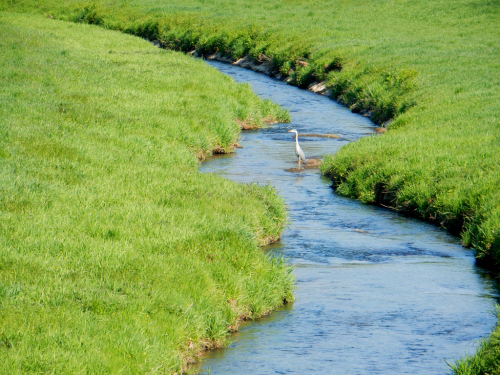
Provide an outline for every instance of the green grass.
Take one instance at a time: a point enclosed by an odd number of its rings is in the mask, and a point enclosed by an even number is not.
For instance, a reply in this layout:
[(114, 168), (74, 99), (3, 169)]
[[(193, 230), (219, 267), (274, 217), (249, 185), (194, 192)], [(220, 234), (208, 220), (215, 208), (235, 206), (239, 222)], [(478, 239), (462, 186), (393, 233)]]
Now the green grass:
[(227, 331), (240, 315), (255, 318), (292, 298), (290, 268), (280, 259), (267, 257), (256, 245), (278, 236), (286, 222), (284, 203), (270, 186), (240, 185), (214, 175), (197, 173), (198, 160), (195, 155), (207, 155), (215, 148), (230, 149), (238, 134), (237, 120), (259, 123), (261, 118), (287, 120), (288, 114), (270, 103), (260, 101), (247, 85), (239, 85), (202, 62), (174, 52), (160, 50), (144, 40), (92, 26), (52, 20), (41, 17), (0, 12), (0, 265), (0, 373), (180, 373), (200, 349), (227, 343)]
[(497, 269), (500, 262), (499, 153), (500, 119), (498, 83), (500, 79), (500, 29), (498, 25), (500, 10), (496, 1), (459, 0), (455, 1), (359, 1), (353, 4), (344, 0), (331, 0), (320, 3), (303, 0), (290, 1), (276, 0), (272, 2), (243, 0), (233, 1), (179, 1), (138, 0), (132, 1), (105, 0), (90, 2), (71, 0), (63, 3), (49, 0), (43, 2), (0, 0), (0, 8), (39, 13), (76, 22), (86, 22), (160, 41), (167, 47), (184, 51), (197, 50), (199, 54), (217, 53), (233, 59), (248, 55), (256, 61), (269, 61), (273, 73), (302, 88), (315, 81), (326, 81), (332, 96), (349, 106), (353, 111), (363, 113), (391, 129), (383, 137), (366, 139), (349, 145), (325, 162), (323, 172), (332, 176), (340, 193), (368, 202), (389, 205), (409, 214), (433, 221), (462, 236), (464, 245), (475, 247), (482, 263)]
[[(483, 340), (481, 341), (476, 353), (472, 356), (465, 356), (465, 358), (459, 360), (454, 363), (449, 365), (454, 375), (496, 375), (500, 374), (500, 330), (498, 325), (487, 340)], [(498, 316), (498, 306), (497, 308), (497, 318)]]
[(303, 88), (315, 81), (326, 81), (332, 97), (390, 129), (385, 135), (366, 138), (349, 145), (325, 161), (323, 172), (331, 176), (339, 193), (373, 203), (388, 205), (404, 213), (432, 221), (461, 236), (463, 243), (476, 249), (479, 261), (498, 271), (500, 267), (500, 105), (500, 59), (500, 27), (500, 8), (497, 0), (444, 0), (362, 1), (331, 0), (318, 3), (306, 0), (283, 1), (215, 0), (128, 0), (69, 1), (0, 0), (0, 9), (35, 13), (76, 22), (97, 24), (103, 27), (161, 41), (166, 47), (187, 52), (195, 50), (204, 55), (215, 53), (234, 59), (247, 56), (256, 61), (269, 61), (272, 72)]

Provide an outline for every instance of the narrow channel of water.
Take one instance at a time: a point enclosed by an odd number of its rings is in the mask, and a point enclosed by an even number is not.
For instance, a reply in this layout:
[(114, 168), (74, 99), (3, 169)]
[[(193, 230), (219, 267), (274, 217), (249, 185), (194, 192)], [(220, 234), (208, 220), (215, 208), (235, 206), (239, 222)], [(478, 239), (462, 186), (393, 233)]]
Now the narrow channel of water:
[(495, 283), (474, 264), (473, 250), (462, 248), (458, 239), (431, 225), (333, 194), (329, 181), (313, 169), (290, 173), (284, 170), (295, 167), (294, 140), (288, 130), (296, 129), (301, 133), (335, 133), (347, 139), (301, 138), (300, 143), (307, 157), (333, 153), (350, 140), (373, 134), (373, 125), (364, 117), (350, 113), (346, 108), (322, 96), (292, 87), (263, 75), (225, 64), (209, 63), (239, 82), (249, 82), (256, 93), (289, 109), (292, 115), (292, 123), (274, 125), (268, 129), (243, 133), (242, 149), (238, 149), (235, 154), (216, 157), (202, 164), (200, 170), (207, 173), (216, 173), (234, 181), (272, 183), (287, 202), (291, 224), (284, 232), (280, 243), (273, 246), (272, 251), (282, 254), (293, 265), (297, 280), (296, 301), (262, 320), (244, 325), (229, 348), (212, 352), (205, 359), (200, 370), (204, 374), (361, 374), (444, 374), (449, 372), (445, 361), (452, 361), (474, 351), (476, 341), (490, 333), (496, 321), (492, 313), (498, 294)]

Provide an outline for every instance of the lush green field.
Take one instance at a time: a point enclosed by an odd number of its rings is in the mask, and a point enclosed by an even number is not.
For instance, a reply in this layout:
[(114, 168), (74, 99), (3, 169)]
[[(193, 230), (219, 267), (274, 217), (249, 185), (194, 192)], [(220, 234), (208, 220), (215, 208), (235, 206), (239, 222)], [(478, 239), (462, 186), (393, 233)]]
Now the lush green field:
[(333, 96), (350, 106), (352, 110), (368, 114), (378, 123), (387, 123), (391, 130), (382, 137), (371, 137), (347, 146), (335, 156), (327, 159), (323, 171), (333, 177), (340, 193), (370, 202), (378, 202), (435, 222), (461, 235), (465, 245), (475, 246), (482, 261), (494, 267), (500, 262), (500, 169), (498, 161), (500, 149), (500, 59), (500, 29), (498, 25), (500, 9), (496, 1), (459, 0), (452, 3), (446, 0), (428, 1), (357, 1), (333, 0), (320, 3), (303, 0), (289, 1), (176, 0), (167, 2), (156, 0), (104, 0), (89, 2), (71, 0), (63, 3), (50, 0), (44, 2), (1, 0), (4, 8), (43, 13), (51, 17), (91, 23), (161, 41), (165, 46), (186, 51), (197, 49), (199, 54), (218, 53), (235, 59), (247, 55), (258, 61), (269, 62), (274, 73), (288, 78), (291, 83), (304, 87), (314, 81), (326, 80)]
[(306, 0), (283, 1), (225, 0), (128, 0), (69, 1), (0, 0), (0, 9), (33, 12), (76, 22), (91, 23), (160, 41), (167, 47), (184, 51), (197, 50), (199, 54), (219, 53), (233, 59), (246, 56), (269, 65), (273, 73), (287, 79), (293, 84), (304, 87), (315, 81), (326, 81), (332, 96), (345, 103), (354, 111), (370, 115), (374, 121), (390, 128), (384, 135), (369, 137), (349, 145), (325, 162), (323, 171), (332, 176), (338, 192), (371, 203), (380, 203), (431, 221), (461, 235), (464, 244), (475, 247), (481, 262), (498, 270), (500, 266), (500, 89), (500, 26), (500, 8), (497, 0), (447, 0), (360, 1), (332, 0), (319, 3)]
[(208, 155), (212, 149), (229, 149), (239, 134), (236, 120), (260, 123), (260, 118), (286, 120), (289, 114), (270, 103), (260, 101), (246, 85), (238, 85), (204, 63), (178, 53), (161, 50), (141, 39), (91, 26), (46, 19), (42, 17), (0, 12), (0, 373), (178, 373), (203, 348), (225, 344), (227, 332), (241, 316), (256, 317), (292, 298), (290, 270), (282, 260), (266, 256), (257, 245), (277, 237), (285, 224), (285, 206), (270, 186), (238, 185), (217, 176), (197, 173), (198, 155)]

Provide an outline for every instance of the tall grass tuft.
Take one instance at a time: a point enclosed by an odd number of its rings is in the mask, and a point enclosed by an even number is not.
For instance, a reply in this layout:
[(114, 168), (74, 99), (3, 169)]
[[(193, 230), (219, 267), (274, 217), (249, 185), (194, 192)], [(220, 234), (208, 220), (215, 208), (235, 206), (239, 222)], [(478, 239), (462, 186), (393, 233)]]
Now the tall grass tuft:
[[(492, 375), (500, 373), (500, 332), (497, 326), (493, 332), (487, 340), (482, 340), (479, 344), (477, 351), (474, 355), (470, 356), (467, 355), (451, 364), (448, 364), (451, 370), (454, 375), (479, 375), (490, 374)], [(497, 318), (498, 316), (498, 305), (497, 307)]]

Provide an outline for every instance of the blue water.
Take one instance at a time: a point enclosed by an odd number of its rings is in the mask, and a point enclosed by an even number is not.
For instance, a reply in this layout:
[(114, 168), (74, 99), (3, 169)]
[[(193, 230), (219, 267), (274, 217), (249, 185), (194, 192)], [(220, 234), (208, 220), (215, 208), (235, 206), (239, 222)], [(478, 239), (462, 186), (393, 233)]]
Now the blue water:
[(462, 247), (458, 239), (433, 226), (378, 207), (369, 206), (335, 194), (330, 187), (330, 181), (314, 170), (286, 171), (297, 166), (292, 135), (287, 130), (296, 129), (301, 133), (331, 133), (339, 135), (345, 139), (299, 138), (307, 158), (333, 153), (348, 142), (364, 136), (374, 136), (372, 123), (364, 117), (350, 113), (346, 108), (322, 96), (298, 89), (256, 73), (229, 65), (209, 63), (239, 82), (249, 82), (256, 93), (288, 108), (292, 115), (292, 123), (273, 125), (266, 130), (243, 132), (242, 148), (233, 154), (213, 158), (201, 164), (200, 171), (214, 173), (239, 182), (272, 183), (285, 199), (289, 209), (290, 225), (284, 232), (280, 243), (273, 246), (270, 250), (287, 258), (293, 266), (297, 281), (296, 301), (262, 320), (243, 325), (229, 348), (209, 353), (201, 364), (200, 373), (223, 374), (441, 374), (450, 372), (445, 361), (453, 361), (475, 350), (476, 341), (490, 333), (496, 321), (492, 312), (499, 293), (491, 277), (475, 265), (473, 251)]

